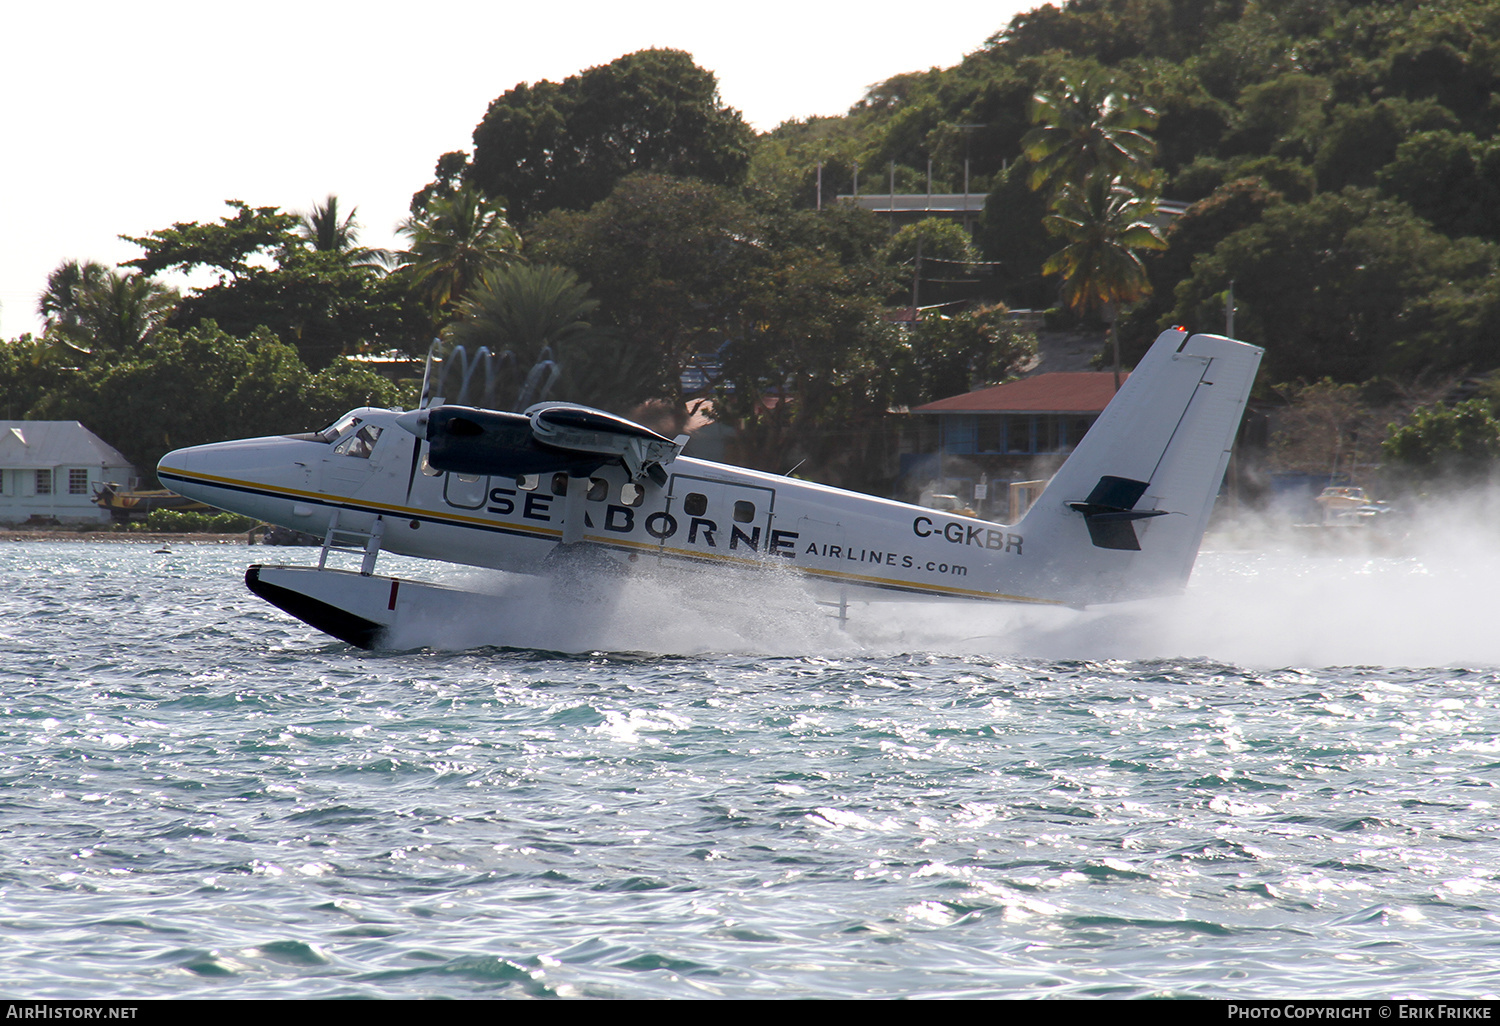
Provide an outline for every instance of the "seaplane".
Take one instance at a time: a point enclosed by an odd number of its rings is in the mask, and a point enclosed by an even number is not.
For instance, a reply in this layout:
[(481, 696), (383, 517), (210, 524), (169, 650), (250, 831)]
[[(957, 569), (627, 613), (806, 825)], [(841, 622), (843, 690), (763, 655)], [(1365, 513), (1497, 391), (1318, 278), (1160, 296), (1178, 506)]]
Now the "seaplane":
[[(1228, 338), (1176, 328), (1163, 332), (1025, 515), (1010, 526), (684, 455), (685, 436), (671, 438), (617, 415), (563, 402), (534, 402), (519, 413), (466, 403), (477, 375), (463, 351), (428, 361), (419, 407), (411, 411), (357, 408), (319, 432), (213, 443), (169, 452), (157, 472), (164, 486), (206, 504), (324, 539), (316, 565), (251, 565), (245, 580), (251, 592), (336, 639), (365, 648), (392, 647), (404, 621), (460, 616), (471, 591), (438, 582), (376, 574), (377, 557), (384, 552), (552, 579), (554, 588), (588, 588), (669, 565), (724, 577), (728, 589), (738, 574), (791, 574), (846, 619), (852, 602), (888, 598), (1091, 606), (1176, 593), (1188, 582), (1220, 486), (1263, 350)], [(359, 570), (328, 566), (334, 551), (359, 556)], [(495, 644), (525, 646), (496, 623)]]

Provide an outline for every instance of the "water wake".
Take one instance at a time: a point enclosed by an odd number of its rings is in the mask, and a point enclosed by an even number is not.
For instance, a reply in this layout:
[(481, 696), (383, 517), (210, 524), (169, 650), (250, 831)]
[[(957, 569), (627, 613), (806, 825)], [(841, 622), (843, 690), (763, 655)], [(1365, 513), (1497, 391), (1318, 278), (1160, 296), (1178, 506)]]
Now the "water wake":
[[(964, 602), (851, 602), (846, 625), (791, 574), (764, 573), (723, 576), (696, 570), (666, 570), (614, 580), (592, 578), (561, 583), (481, 571), (457, 571), (444, 582), (485, 595), (481, 607), (433, 610), (408, 624), (390, 642), (392, 647), (454, 650), (497, 644), (566, 652), (605, 651), (681, 655), (735, 653), (764, 655), (940, 653), (986, 657), (1111, 660), (1206, 659), (1250, 667), (1366, 665), (1500, 667), (1500, 632), (1493, 628), (1494, 582), (1500, 578), (1500, 537), (1473, 508), (1455, 503), (1417, 523), (1396, 550), (1327, 552), (1284, 536), (1253, 535), (1250, 547), (1206, 549), (1184, 596), (1084, 609)], [(1244, 530), (1220, 535), (1245, 545)]]

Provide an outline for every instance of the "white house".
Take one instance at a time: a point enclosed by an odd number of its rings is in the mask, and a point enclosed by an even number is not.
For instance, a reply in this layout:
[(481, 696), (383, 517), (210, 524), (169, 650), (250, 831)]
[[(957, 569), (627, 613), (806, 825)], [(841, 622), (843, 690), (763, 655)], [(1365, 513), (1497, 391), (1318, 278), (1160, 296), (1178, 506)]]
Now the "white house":
[(95, 487), (110, 480), (128, 485), (136, 473), (126, 457), (75, 421), (22, 421), (0, 420), (0, 523), (19, 524), (31, 517), (54, 518), (61, 522), (109, 522), (110, 515), (92, 502)]

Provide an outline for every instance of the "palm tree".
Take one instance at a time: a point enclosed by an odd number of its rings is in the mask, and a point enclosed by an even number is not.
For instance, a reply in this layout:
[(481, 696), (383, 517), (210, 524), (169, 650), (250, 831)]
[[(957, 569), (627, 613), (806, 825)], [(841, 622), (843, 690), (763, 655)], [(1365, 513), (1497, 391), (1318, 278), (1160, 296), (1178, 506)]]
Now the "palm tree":
[(355, 219), (357, 208), (352, 209), (344, 220), (339, 220), (338, 199), (336, 195), (330, 194), (323, 205), (314, 205), (311, 211), (299, 216), (297, 232), (316, 252), (336, 254), (342, 263), (350, 267), (381, 271), (394, 259), (389, 251), (359, 246), (357, 242), (360, 225)]
[(573, 270), (552, 265), (511, 263), (487, 270), (457, 306), (458, 318), (444, 331), (447, 340), (475, 352), (485, 346), (493, 353), (509, 353), (506, 363), (518, 379), (507, 384), (519, 386), (533, 368), (551, 359), (561, 365), (570, 399), (595, 401), (604, 383), (596, 380), (601, 365), (590, 348), (606, 338), (588, 319), (600, 302), (588, 296), (590, 285), (580, 282)]
[(104, 265), (94, 262), (65, 261), (49, 274), (46, 288), (39, 298), (37, 310), (44, 320), (44, 326), (47, 331), (68, 338), (78, 333), (81, 314), (80, 304), (86, 291), (98, 285), (109, 272)]
[(48, 284), (38, 303), (48, 335), (83, 353), (103, 349), (123, 354), (140, 347), (160, 330), (181, 299), (177, 291), (141, 274), (121, 274), (96, 263), (71, 261), (61, 265), (48, 276)]
[(138, 349), (157, 334), (181, 300), (177, 291), (141, 274), (122, 274), (112, 271), (96, 286), (84, 292), (84, 322), (88, 327), (95, 345), (122, 354)]
[(1136, 249), (1165, 249), (1166, 243), (1150, 219), (1155, 207), (1154, 198), (1138, 192), (1123, 179), (1099, 174), (1088, 178), (1081, 186), (1063, 185), (1045, 222), (1048, 232), (1065, 240), (1065, 245), (1044, 262), (1043, 273), (1062, 275), (1061, 300), (1077, 313), (1101, 312), (1108, 323), (1114, 355), (1116, 389), (1119, 383), (1119, 355), (1113, 315), (1117, 305), (1132, 302), (1150, 293), (1150, 282)]
[(410, 269), (416, 287), (438, 319), (442, 321), (486, 270), (509, 259), (519, 250), (520, 238), (506, 219), (504, 209), (490, 202), (473, 186), (465, 186), (449, 196), (434, 197), (425, 209), (413, 214), (397, 229), (410, 240), (410, 249), (401, 255), (402, 266)]
[(1022, 151), (1034, 164), (1029, 184), (1035, 190), (1045, 189), (1054, 194), (1067, 183), (1079, 183), (1096, 173), (1138, 182), (1149, 175), (1156, 145), (1147, 134), (1157, 123), (1156, 113), (1116, 87), (1112, 78), (1103, 71), (1093, 71), (1078, 77), (1062, 76), (1051, 90), (1038, 92), (1032, 97), (1031, 120), (1034, 126), (1022, 139)]

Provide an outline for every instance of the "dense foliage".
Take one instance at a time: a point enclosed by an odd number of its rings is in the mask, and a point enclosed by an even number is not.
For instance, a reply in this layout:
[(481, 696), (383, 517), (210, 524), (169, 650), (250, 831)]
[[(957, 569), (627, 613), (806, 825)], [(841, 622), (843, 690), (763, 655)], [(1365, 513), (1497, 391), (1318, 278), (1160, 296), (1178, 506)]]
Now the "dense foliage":
[(125, 263), (148, 276), (164, 271), (215, 273), (216, 283), (190, 291), (166, 320), (169, 325), (182, 330), (210, 320), (232, 334), (246, 335), (263, 326), (297, 349), (303, 360), (315, 369), (328, 366), (336, 356), (375, 349), (406, 348), (427, 334), (427, 323), (406, 280), (386, 275), (372, 251), (357, 247), (352, 223), (344, 223), (320, 241), (315, 228), (309, 237), (310, 220), (270, 207), (253, 208), (240, 201), (230, 200), (235, 213), (214, 223), (183, 222), (129, 241), (141, 246), (146, 255)]
[(714, 75), (696, 65), (687, 53), (665, 49), (639, 51), (558, 82), (522, 83), (493, 101), (474, 133), (474, 153), (468, 177), (488, 194), (501, 200), (520, 222), (553, 208), (583, 210), (606, 198), (619, 180), (632, 173), (649, 172), (731, 185), (741, 181), (748, 163), (753, 134), (738, 113), (722, 104)]
[(349, 409), (363, 405), (396, 406), (412, 399), (389, 380), (344, 360), (314, 373), (293, 349), (261, 327), (244, 338), (233, 337), (209, 322), (183, 332), (166, 329), (129, 354), (86, 359), (80, 367), (62, 368), (47, 360), (15, 359), (26, 352), (23, 346), (0, 347), (9, 358), (0, 362), (0, 395), (18, 398), (9, 411), (19, 419), (78, 420), (123, 453), (146, 478), (152, 474), (160, 457), (171, 449), (229, 438), (261, 436), (321, 428)]
[[(414, 195), (403, 254), (366, 251), (334, 198), (304, 215), (234, 201), (220, 222), (177, 224), (135, 239), (144, 255), (117, 270), (70, 262), (55, 271), (40, 302), (47, 334), (0, 347), (0, 400), (11, 415), (77, 415), (138, 458), (186, 439), (283, 429), (323, 395), (384, 392), (337, 357), (388, 348), (420, 353), (433, 334), (503, 353), (518, 375), (547, 355), (560, 359), (566, 396), (625, 411), (649, 401), (682, 417), (704, 398), (737, 430), (742, 459), (775, 470), (809, 458), (814, 475), (880, 488), (872, 429), (893, 405), (922, 402), (1014, 374), (1031, 342), (1009, 328), (1002, 307), (1072, 307), (1085, 321), (1114, 318), (1127, 363), (1168, 323), (1218, 331), (1232, 288), (1236, 336), (1267, 348), (1263, 380), (1321, 408), (1341, 383), (1445, 381), (1500, 366), (1500, 0), (1074, 0), (1021, 14), (954, 67), (902, 74), (874, 86), (847, 115), (790, 122), (757, 138), (721, 99), (714, 75), (677, 50), (642, 50), (557, 82), (523, 83), (495, 98), (474, 131), (473, 152), (440, 155), (433, 180)], [(981, 193), (987, 200), (971, 241), (950, 220), (891, 232), (884, 217), (835, 202), (836, 194), (890, 189)], [(916, 278), (971, 278), (970, 314), (958, 305), (912, 330), (892, 323), (889, 308), (955, 297)], [(211, 283), (178, 294), (155, 278), (180, 271)], [(175, 407), (143, 426), (132, 404), (149, 398)], [(1155, 213), (1158, 198), (1190, 205), (1173, 219)], [(228, 423), (224, 406), (243, 403), (245, 423)], [(297, 374), (318, 386), (303, 394), (286, 383)], [(1290, 383), (1328, 380), (1307, 394)]]
[[(1040, 200), (1026, 197), (1014, 167), (1027, 178), (1080, 177), (1075, 163), (1143, 153), (1151, 137), (1162, 197), (1201, 204), (1170, 226), (1166, 251), (1143, 254), (1153, 296), (1121, 325), (1127, 352), (1139, 353), (1161, 327), (1175, 322), (1213, 331), (1223, 324), (1222, 298), (1232, 280), (1241, 309), (1236, 334), (1267, 349), (1270, 380), (1323, 377), (1355, 382), (1383, 372), (1439, 374), (1488, 369), (1498, 363), (1494, 241), (1500, 238), (1500, 158), (1495, 137), (1500, 120), (1500, 4), (1492, 0), (1327, 0), (1077, 0), (1024, 13), (955, 67), (899, 76), (876, 86), (846, 118), (784, 125), (760, 144), (776, 155), (751, 171), (799, 176), (789, 192), (808, 203), (807, 177), (816, 162), (848, 193), (854, 166), (881, 168), (896, 160), (898, 182), (921, 183), (932, 160), (937, 191), (958, 190), (966, 172), (972, 189), (991, 192), (979, 241), (1006, 274), (997, 298), (1018, 306), (1055, 304), (1059, 282), (1040, 273), (1057, 246), (1038, 230)], [(1110, 89), (1134, 94), (1140, 107), (1112, 106), (1099, 98)], [(1092, 93), (1100, 117), (1091, 136), (1078, 113)], [(1033, 96), (1056, 123), (1041, 134), (1033, 124)], [(1411, 246), (1413, 267), (1400, 268), (1394, 255)], [(1155, 126), (1147, 129), (1140, 109), (1155, 111)], [(1037, 162), (1026, 161), (1028, 134)]]
[(1393, 426), (1382, 448), (1387, 461), (1402, 471), (1412, 486), (1471, 482), (1488, 479), (1500, 458), (1500, 425), (1489, 402), (1477, 397), (1455, 405), (1431, 405), (1418, 407), (1404, 425)]

